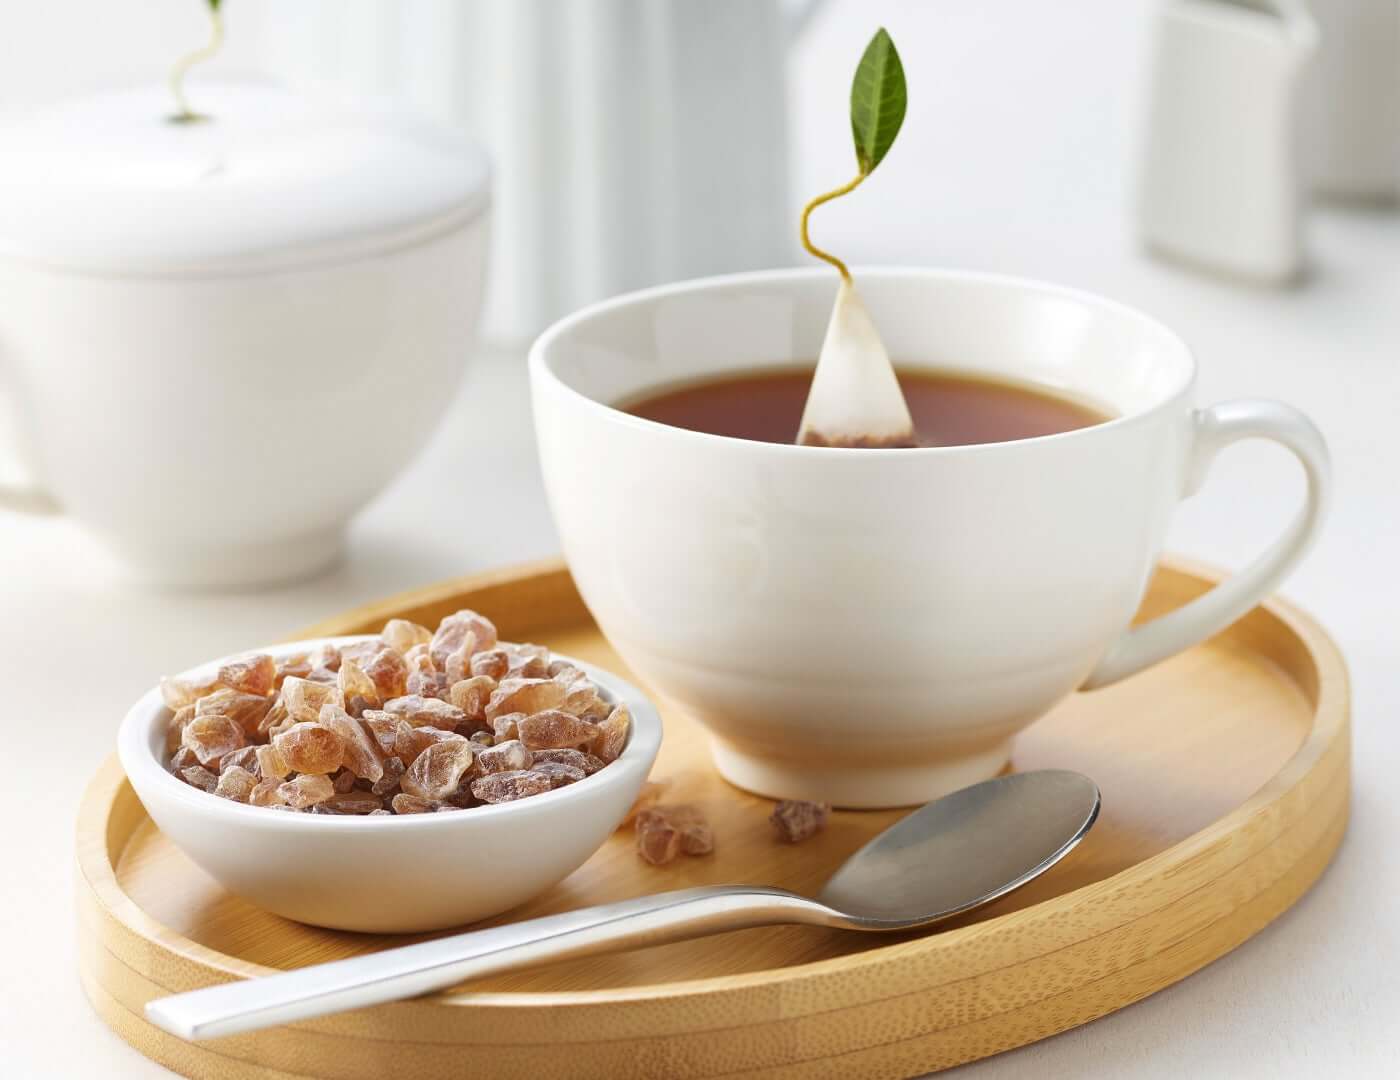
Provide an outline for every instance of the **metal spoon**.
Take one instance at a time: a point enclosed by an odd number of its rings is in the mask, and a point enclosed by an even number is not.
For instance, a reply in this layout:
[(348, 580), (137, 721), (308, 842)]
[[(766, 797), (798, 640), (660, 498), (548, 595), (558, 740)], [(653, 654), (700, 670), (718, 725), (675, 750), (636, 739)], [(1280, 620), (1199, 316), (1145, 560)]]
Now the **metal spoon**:
[(457, 935), (260, 978), (221, 985), (151, 1001), (144, 1008), (150, 1022), (184, 1039), (204, 1039), (235, 1034), (446, 989), (470, 978), (560, 960), (663, 943), (760, 925), (797, 924), (877, 932), (900, 931), (932, 925), (991, 901), (1032, 880), (1066, 855), (1093, 825), (1100, 807), (1099, 790), (1090, 779), (1070, 771), (1046, 770), (1005, 776), (968, 787), (922, 807), (875, 837), (838, 869), (815, 900), (779, 889), (748, 885), (703, 887), (667, 892)]

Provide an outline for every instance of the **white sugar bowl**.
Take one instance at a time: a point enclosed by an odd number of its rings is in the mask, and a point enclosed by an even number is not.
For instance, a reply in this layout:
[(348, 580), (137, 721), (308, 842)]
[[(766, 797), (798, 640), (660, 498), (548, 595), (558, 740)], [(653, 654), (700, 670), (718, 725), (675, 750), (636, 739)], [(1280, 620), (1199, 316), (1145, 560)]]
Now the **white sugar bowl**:
[(191, 94), (204, 122), (172, 123), (168, 94), (158, 88), (110, 93), (37, 112), (0, 127), (0, 393), (13, 398), (17, 442), (34, 487), (0, 490), (0, 506), (36, 507), (46, 495), (98, 535), (142, 577), (171, 585), (240, 586), (292, 579), (315, 572), (336, 558), (350, 517), (385, 487), (427, 441), (451, 400), (473, 343), (483, 284), (490, 188), (487, 162), (477, 147), (398, 113), (331, 106), (262, 84), (215, 84)]

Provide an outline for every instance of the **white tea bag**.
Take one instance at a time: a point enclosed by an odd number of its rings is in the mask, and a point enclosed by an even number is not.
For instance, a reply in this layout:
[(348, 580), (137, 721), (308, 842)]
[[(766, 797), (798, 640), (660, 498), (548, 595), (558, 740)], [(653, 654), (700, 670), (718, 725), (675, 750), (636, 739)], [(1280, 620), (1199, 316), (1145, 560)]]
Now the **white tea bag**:
[(916, 445), (912, 420), (888, 354), (853, 283), (842, 278), (802, 418), (798, 439), (798, 444), (871, 447)]

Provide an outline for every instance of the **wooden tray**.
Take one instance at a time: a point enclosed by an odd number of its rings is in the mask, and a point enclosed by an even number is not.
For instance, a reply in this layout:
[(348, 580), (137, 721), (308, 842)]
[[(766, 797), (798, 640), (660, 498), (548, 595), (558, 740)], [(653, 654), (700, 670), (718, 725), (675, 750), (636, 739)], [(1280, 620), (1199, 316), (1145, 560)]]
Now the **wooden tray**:
[[(1332, 642), (1309, 617), (1275, 600), (1204, 646), (1111, 689), (1074, 697), (1019, 737), (1014, 767), (1064, 766), (1087, 772), (1102, 785), (1104, 812), (1074, 855), (1025, 889), (941, 932), (891, 939), (806, 928), (762, 929), (494, 978), (458, 992), (201, 1044), (186, 1044), (145, 1023), (141, 1007), (154, 996), (370, 950), (404, 940), (317, 930), (267, 915), (223, 891), (156, 832), (113, 758), (92, 781), (78, 826), (79, 959), (84, 987), (100, 1015), (140, 1052), (184, 1074), (211, 1077), (502, 1077), (901, 1076), (939, 1069), (1030, 1042), (1104, 1015), (1177, 981), (1241, 943), (1290, 906), (1323, 871), (1343, 835), (1349, 810), (1349, 709), (1346, 670)], [(728, 787), (711, 769), (701, 731), (672, 709), (655, 775), (674, 778), (674, 796), (703, 803), (714, 821), (719, 850), (660, 870), (643, 865), (630, 850), (630, 833), (618, 834), (576, 874), (514, 917), (531, 916), (663, 889), (704, 883), (757, 882), (815, 892), (829, 871), (900, 812), (838, 812), (827, 832), (796, 849), (775, 844), (765, 820), (770, 803)], [(551, 563), (453, 581), (374, 604), (313, 627), (307, 634), (370, 632), (396, 614), (428, 624), (464, 605), (490, 614), (507, 638), (539, 641), (628, 675), (590, 620), (563, 565)], [(1206, 588), (1213, 574), (1174, 562), (1158, 572), (1143, 614), (1176, 607)]]

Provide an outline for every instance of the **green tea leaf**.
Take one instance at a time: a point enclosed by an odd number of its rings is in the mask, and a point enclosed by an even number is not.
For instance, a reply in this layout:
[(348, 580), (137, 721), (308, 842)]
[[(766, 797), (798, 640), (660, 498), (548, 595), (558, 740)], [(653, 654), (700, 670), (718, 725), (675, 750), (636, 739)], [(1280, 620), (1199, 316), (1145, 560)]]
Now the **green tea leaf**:
[(901, 61), (891, 38), (884, 28), (880, 28), (869, 43), (861, 59), (853, 80), (850, 99), (852, 128), (858, 165), (862, 176), (868, 175), (879, 165), (890, 148), (902, 124), (907, 106), (907, 90)]

